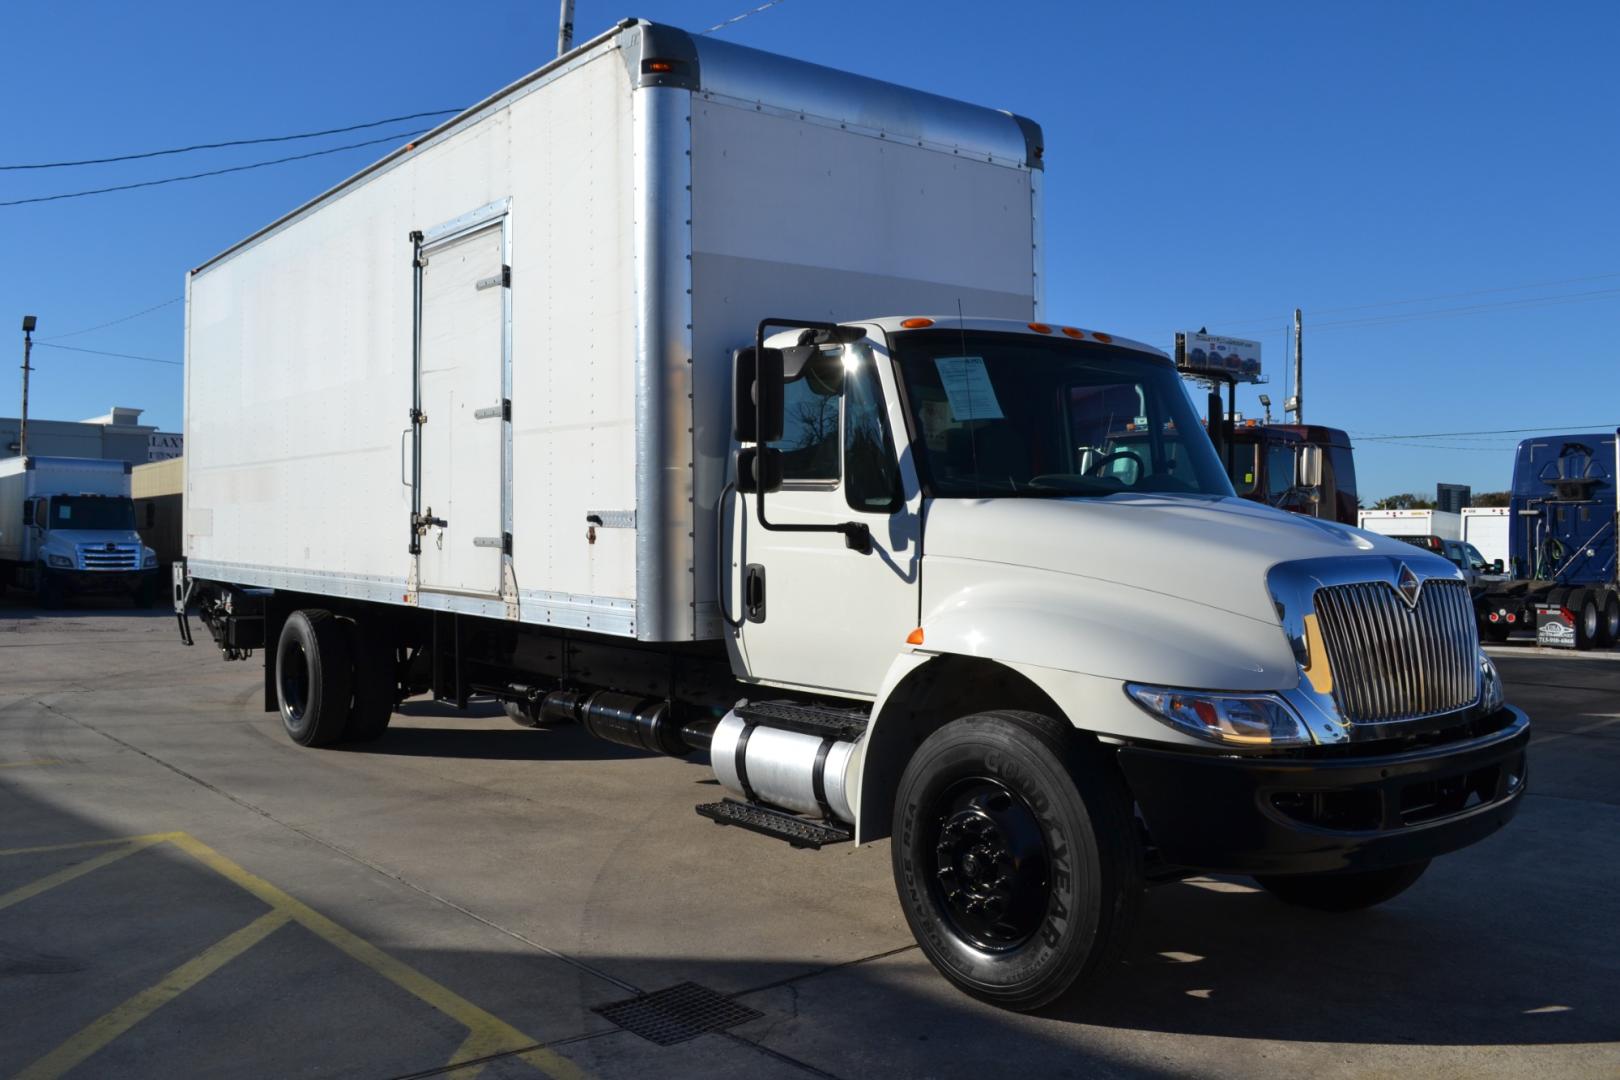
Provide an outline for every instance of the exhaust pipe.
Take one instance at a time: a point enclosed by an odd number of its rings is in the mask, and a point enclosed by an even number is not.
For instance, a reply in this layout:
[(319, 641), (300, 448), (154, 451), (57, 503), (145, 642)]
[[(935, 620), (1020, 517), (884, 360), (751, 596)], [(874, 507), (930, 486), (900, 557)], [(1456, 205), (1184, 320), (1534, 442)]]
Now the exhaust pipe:
[(672, 717), (669, 702), (610, 691), (591, 692), (566, 690), (549, 693), (541, 702), (541, 719), (557, 722), (576, 720), (593, 736), (626, 747), (686, 758), (695, 747), (684, 738), (682, 726)]

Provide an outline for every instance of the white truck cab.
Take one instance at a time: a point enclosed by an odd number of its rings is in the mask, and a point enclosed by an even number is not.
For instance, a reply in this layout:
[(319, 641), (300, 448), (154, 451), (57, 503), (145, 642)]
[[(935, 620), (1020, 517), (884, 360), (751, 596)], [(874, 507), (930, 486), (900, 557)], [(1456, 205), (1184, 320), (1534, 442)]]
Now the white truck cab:
[(0, 576), (18, 587), (35, 590), (46, 607), (58, 606), (68, 594), (123, 592), (144, 605), (154, 602), (161, 593), (155, 552), (143, 544), (137, 531), (130, 491), (130, 465), (124, 461), (32, 456), (0, 461)]

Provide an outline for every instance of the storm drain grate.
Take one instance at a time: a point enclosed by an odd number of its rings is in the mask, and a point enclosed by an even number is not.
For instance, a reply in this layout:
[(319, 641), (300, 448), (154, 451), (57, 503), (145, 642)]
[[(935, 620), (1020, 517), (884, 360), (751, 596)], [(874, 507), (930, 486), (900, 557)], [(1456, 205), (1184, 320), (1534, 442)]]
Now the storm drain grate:
[(715, 991), (691, 982), (685, 982), (656, 992), (597, 1007), (593, 1010), (618, 1026), (660, 1046), (667, 1046), (686, 1041), (708, 1032), (721, 1030), (761, 1017), (761, 1013), (728, 998)]

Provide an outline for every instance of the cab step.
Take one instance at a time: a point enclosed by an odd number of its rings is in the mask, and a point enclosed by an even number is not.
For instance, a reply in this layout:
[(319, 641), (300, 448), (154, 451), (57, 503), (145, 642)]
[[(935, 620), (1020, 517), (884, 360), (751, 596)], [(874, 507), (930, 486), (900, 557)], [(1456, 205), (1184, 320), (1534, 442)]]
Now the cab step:
[(865, 731), (869, 721), (869, 713), (863, 710), (843, 709), (789, 701), (762, 701), (738, 706), (734, 712), (743, 719), (758, 725), (844, 741), (856, 741)]
[(847, 828), (828, 822), (817, 822), (760, 806), (724, 799), (718, 802), (701, 804), (694, 808), (698, 814), (722, 825), (732, 825), (788, 842), (793, 847), (819, 849), (825, 845), (852, 840), (852, 832)]

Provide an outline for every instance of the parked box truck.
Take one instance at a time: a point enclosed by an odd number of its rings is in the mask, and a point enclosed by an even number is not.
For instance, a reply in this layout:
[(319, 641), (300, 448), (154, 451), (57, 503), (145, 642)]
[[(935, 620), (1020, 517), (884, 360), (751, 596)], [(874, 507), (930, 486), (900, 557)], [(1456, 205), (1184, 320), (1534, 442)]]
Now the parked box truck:
[(1509, 535), (1510, 511), (1508, 507), (1465, 507), (1461, 512), (1461, 540), (1474, 546), (1484, 560), (1493, 567), (1493, 573), (1498, 574), (1504, 573), (1509, 564)]
[(1390, 509), (1386, 510), (1360, 510), (1358, 524), (1360, 528), (1380, 535), (1393, 537), (1428, 536), (1454, 541), (1462, 539), (1460, 514), (1432, 509)]
[(130, 466), (125, 461), (29, 455), (0, 461), (0, 582), (35, 591), (44, 607), (58, 607), (66, 596), (83, 593), (126, 593), (139, 604), (151, 604), (163, 595), (154, 552), (140, 543), (130, 496)]
[[(1168, 357), (1151, 347), (1042, 316), (1041, 130), (1022, 118), (642, 22), (626, 22), (493, 96), (193, 271), (188, 282), (185, 557), (175, 582), (182, 632), (196, 610), (227, 659), (264, 651), (264, 702), (299, 744), (379, 738), (401, 697), (498, 698), (520, 722), (576, 721), (593, 736), (673, 756), (707, 752), (726, 797), (695, 808), (705, 817), (804, 847), (890, 838), (901, 905), (926, 955), (959, 987), (992, 1003), (1033, 1009), (1097, 974), (1124, 943), (1146, 883), (1209, 870), (1252, 874), (1284, 900), (1331, 910), (1375, 904), (1412, 884), (1430, 859), (1494, 832), (1522, 801), (1528, 726), (1479, 648), (1466, 589), (1452, 565), (1410, 547), (1237, 499)], [(714, 838), (713, 858), (747, 857), (742, 836)]]

